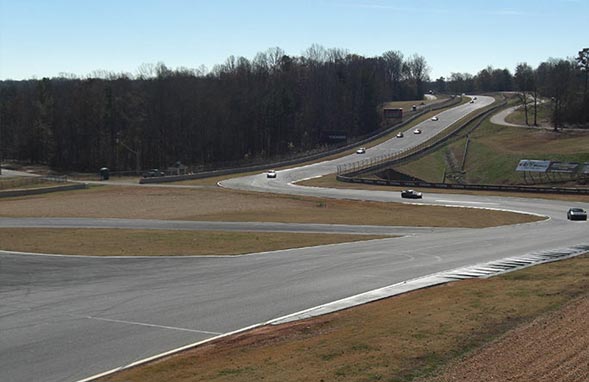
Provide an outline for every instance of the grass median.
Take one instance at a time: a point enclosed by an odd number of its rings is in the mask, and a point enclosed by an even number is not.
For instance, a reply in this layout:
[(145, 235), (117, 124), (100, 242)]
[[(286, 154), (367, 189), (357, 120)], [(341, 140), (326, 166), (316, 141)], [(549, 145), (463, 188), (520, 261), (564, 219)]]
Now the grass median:
[(0, 199), (0, 217), (69, 217), (147, 219), (205, 221), (262, 222), (307, 223), (401, 226), (453, 227), (478, 228), (538, 221), (540, 217), (491, 210), (408, 205), (409, 204), (330, 199), (229, 191), (221, 189), (191, 189), (142, 187), (104, 186), (83, 190), (43, 195)]
[(233, 255), (349, 242), (386, 238), (392, 236), (339, 234), (325, 234), (253, 232), (201, 231), (137, 230), (109, 229), (3, 228), (0, 232), (1, 249), (24, 252), (95, 256), (192, 256)]

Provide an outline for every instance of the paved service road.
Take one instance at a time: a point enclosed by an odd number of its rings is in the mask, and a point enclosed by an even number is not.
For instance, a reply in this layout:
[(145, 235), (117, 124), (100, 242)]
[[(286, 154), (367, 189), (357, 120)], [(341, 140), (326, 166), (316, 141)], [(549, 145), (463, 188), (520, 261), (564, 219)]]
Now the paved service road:
[[(515, 210), (546, 215), (549, 219), (536, 223), (482, 229), (414, 230), (405, 227), (405, 237), (271, 252), (233, 257), (94, 258), (90, 257), (46, 256), (0, 253), (0, 380), (10, 382), (32, 381), (61, 382), (76, 381), (162, 352), (353, 295), (436, 272), (546, 249), (567, 247), (586, 242), (587, 223), (566, 221), (566, 209), (570, 206), (587, 204), (519, 198), (483, 197), (426, 193), (421, 203)], [(398, 192), (346, 190), (329, 190), (296, 186), (291, 183), (304, 178), (333, 172), (336, 165), (358, 159), (356, 154), (346, 158), (279, 172), (276, 180), (261, 175), (225, 181), (222, 186), (255, 190), (358, 199), (401, 201)], [(440, 113), (438, 122), (426, 121), (421, 130), (444, 128), (444, 124), (461, 117), (454, 111)], [(159, 226), (157, 221), (118, 221), (108, 220), (84, 221), (101, 227), (110, 224)], [(370, 149), (365, 155), (399, 149), (406, 141), (396, 140)], [(53, 224), (43, 219), (39, 221), (2, 219), (0, 225)], [(486, 101), (483, 96), (476, 103), (458, 107), (462, 114)], [(199, 223), (176, 222), (181, 229), (198, 229)], [(315, 225), (296, 225), (293, 229), (326, 229)], [(55, 223), (63, 227), (76, 222), (65, 219)], [(274, 229), (270, 223), (263, 229)]]

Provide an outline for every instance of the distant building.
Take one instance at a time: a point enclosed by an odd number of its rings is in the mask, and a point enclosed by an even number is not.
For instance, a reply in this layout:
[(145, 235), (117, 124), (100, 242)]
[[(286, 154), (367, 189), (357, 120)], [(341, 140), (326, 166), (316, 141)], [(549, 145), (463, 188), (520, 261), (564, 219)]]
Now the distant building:
[(403, 117), (403, 109), (401, 108), (384, 108), (383, 111), (383, 115), (385, 119), (402, 119)]

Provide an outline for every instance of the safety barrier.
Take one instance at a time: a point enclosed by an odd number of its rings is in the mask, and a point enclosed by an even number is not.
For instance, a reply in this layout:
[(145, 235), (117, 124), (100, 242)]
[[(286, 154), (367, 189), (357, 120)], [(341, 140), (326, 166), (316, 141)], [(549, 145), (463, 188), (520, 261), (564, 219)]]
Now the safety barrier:
[(200, 172), (186, 175), (179, 175), (148, 178), (141, 178), (138, 183), (145, 184), (171, 182), (206, 178), (255, 171), (261, 171), (272, 167), (276, 168), (295, 165), (319, 159), (346, 151), (368, 143), (374, 140), (390, 134), (392, 132), (405, 126), (421, 116), (433, 111), (456, 105), (462, 101), (457, 97), (443, 102), (427, 105), (421, 108), (409, 117), (398, 123), (390, 127), (375, 134), (346, 145), (326, 151), (289, 160), (279, 162), (259, 164), (257, 165)]
[(470, 130), (474, 130), (490, 114), (496, 111), (497, 109), (506, 105), (506, 101), (502, 101), (501, 103), (485, 108), (475, 115), (472, 116), (454, 128), (445, 130), (443, 133), (431, 139), (416, 146), (392, 153), (379, 156), (351, 163), (339, 165), (337, 168), (337, 174), (338, 178), (344, 176), (355, 176), (370, 172), (374, 172), (394, 165), (411, 158), (413, 159), (416, 155), (422, 155), (444, 143), (473, 122), (478, 120), (477, 124)]
[(20, 196), (35, 195), (55, 192), (64, 191), (76, 190), (83, 189), (87, 188), (87, 184), (79, 183), (78, 184), (74, 184), (59, 186), (48, 187), (34, 188), (14, 190), (6, 190), (0, 191), (0, 198), (5, 197), (13, 197)]
[(388, 186), (394, 186), (412, 188), (425, 188), (448, 189), (467, 190), (490, 191), (513, 192), (541, 193), (556, 194), (566, 194), (589, 195), (589, 189), (553, 187), (522, 186), (512, 185), (488, 185), (466, 184), (432, 183), (420, 181), (400, 181), (368, 178), (350, 177), (338, 175), (337, 179), (344, 182)]

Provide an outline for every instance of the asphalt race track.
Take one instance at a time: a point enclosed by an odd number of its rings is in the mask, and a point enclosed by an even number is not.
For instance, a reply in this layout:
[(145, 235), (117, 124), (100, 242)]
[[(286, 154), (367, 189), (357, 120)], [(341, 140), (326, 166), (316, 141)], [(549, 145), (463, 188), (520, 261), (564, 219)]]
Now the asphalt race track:
[[(400, 234), (404, 237), (228, 257), (99, 258), (79, 256), (51, 256), (2, 252), (0, 257), (0, 382), (74, 382), (167, 351), (316, 306), (406, 280), (453, 268), (549, 249), (569, 247), (587, 242), (587, 222), (567, 222), (566, 210), (574, 205), (588, 208), (587, 204), (521, 198), (483, 197), (427, 193), (417, 203), (511, 210), (548, 216), (546, 220), (534, 223), (482, 229), (444, 229), (332, 225), (220, 223), (213, 229), (237, 229), (300, 232), (344, 232)], [(322, 189), (296, 186), (296, 180), (332, 173), (337, 165), (359, 159), (355, 155), (294, 169), (279, 171), (276, 179), (267, 179), (264, 174), (223, 181), (222, 187), (341, 198), (401, 202), (399, 192)], [(136, 221), (121, 219), (5, 219), (0, 219), (0, 227), (72, 226), (165, 229), (211, 229), (212, 223)], [(479, 96), (476, 103), (463, 105), (439, 114), (439, 121), (426, 121), (421, 127), (422, 135), (405, 134), (404, 139), (395, 139), (366, 151), (365, 157), (403, 149), (435, 134), (477, 107), (490, 103), (491, 98)]]

